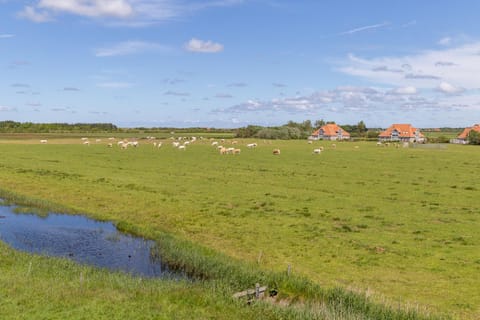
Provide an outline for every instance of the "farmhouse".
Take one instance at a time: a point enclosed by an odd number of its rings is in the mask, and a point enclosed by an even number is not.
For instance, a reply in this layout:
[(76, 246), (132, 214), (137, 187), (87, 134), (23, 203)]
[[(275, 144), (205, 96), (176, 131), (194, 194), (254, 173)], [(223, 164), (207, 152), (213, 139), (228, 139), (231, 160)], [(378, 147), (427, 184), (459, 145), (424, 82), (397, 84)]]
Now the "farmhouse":
[(312, 133), (309, 139), (314, 140), (346, 140), (350, 139), (350, 134), (346, 131), (336, 124), (326, 124), (318, 129)]
[(413, 127), (409, 124), (393, 124), (378, 136), (379, 141), (390, 141), (413, 142), (420, 142), (420, 143), (425, 141), (425, 136), (421, 133), (419, 129)]
[(474, 126), (465, 128), (461, 134), (455, 139), (453, 139), (449, 142), (451, 143), (462, 144), (467, 144), (469, 143), (468, 138), (469, 135), (472, 130), (480, 133), (480, 124), (475, 124)]

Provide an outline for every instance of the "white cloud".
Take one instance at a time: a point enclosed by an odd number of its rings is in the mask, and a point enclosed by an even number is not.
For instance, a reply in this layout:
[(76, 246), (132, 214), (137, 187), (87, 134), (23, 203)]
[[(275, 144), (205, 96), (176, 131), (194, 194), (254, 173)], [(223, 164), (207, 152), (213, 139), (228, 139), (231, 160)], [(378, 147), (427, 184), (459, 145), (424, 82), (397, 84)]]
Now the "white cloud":
[(412, 86), (408, 86), (406, 87), (402, 87), (396, 88), (390, 91), (392, 94), (405, 95), (413, 95), (417, 93), (418, 92), (416, 88)]
[[(359, 116), (382, 120), (386, 116), (391, 119), (402, 119), (409, 114), (405, 111), (415, 111), (415, 114), (423, 112), (427, 114), (435, 112), (445, 112), (459, 110), (471, 110), (480, 111), (480, 92), (462, 96), (450, 94), (446, 95), (436, 95), (431, 92), (419, 92), (414, 86), (390, 88), (343, 86), (330, 90), (315, 92), (309, 95), (273, 99), (269, 100), (251, 100), (223, 109), (216, 110), (217, 113), (240, 114), (280, 112), (304, 116), (310, 114), (338, 114)], [(383, 117), (378, 115), (383, 113)]]
[(90, 17), (120, 17), (118, 18), (128, 17), (133, 14), (133, 7), (125, 0), (48, 0), (41, 0), (37, 5), (37, 7), (42, 9), (60, 13), (66, 13)]
[(422, 89), (434, 89), (442, 82), (454, 83), (458, 86), (467, 90), (480, 88), (480, 79), (477, 74), (480, 74), (480, 42), (473, 42), (460, 46), (434, 50), (422, 51), (415, 54), (411, 54), (403, 56), (383, 56), (366, 59), (360, 58), (350, 53), (348, 58), (339, 69), (341, 72), (368, 80), (377, 85), (387, 85), (397, 87), (403, 87), (412, 86)]
[(446, 94), (452, 94), (454, 95), (459, 94), (465, 91), (465, 89), (453, 85), (447, 82), (441, 82), (437, 88), (437, 90)]
[(245, 0), (222, 0), (198, 1), (154, 0), (36, 0), (35, 4), (27, 6), (18, 15), (36, 22), (41, 22), (52, 21), (54, 16), (69, 14), (90, 18), (99, 19), (111, 24), (117, 25), (134, 26), (141, 26), (150, 25), (186, 15), (190, 15), (198, 11), (213, 7), (224, 7), (231, 6), (243, 3)]
[(114, 45), (110, 47), (99, 48), (95, 50), (95, 56), (100, 57), (104, 57), (119, 56), (128, 55), (147, 52), (166, 52), (171, 50), (169, 47), (161, 45), (157, 43), (146, 42), (142, 41), (126, 41)]
[(15, 36), (14, 34), (0, 34), (0, 39), (2, 39), (11, 38)]
[(448, 37), (443, 37), (445, 38), (440, 39), (438, 42), (439, 45), (446, 46), (450, 45), (452, 41), (452, 38)]
[(223, 51), (224, 47), (222, 44), (216, 43), (213, 42), (209, 40), (207, 41), (200, 40), (198, 39), (192, 38), (189, 42), (185, 44), (185, 49), (192, 52), (209, 53), (217, 53)]

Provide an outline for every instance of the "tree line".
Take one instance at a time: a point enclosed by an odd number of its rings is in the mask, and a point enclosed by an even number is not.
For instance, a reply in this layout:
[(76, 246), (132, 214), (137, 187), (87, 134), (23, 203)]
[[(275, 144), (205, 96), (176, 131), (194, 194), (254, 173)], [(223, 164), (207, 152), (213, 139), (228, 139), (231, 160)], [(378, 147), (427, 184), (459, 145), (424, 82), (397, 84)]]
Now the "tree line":
[[(246, 127), (238, 128), (236, 131), (236, 137), (241, 138), (281, 139), (307, 139), (313, 132), (313, 131), (327, 124), (333, 124), (336, 122), (330, 121), (324, 121), (323, 119), (314, 121), (308, 120), (301, 122), (288, 121), (286, 124), (279, 126), (267, 127), (254, 125), (250, 125)], [(355, 125), (340, 125), (345, 131), (349, 132), (352, 138), (375, 138), (378, 136), (379, 130), (369, 130), (362, 120)]]
[(119, 130), (116, 126), (110, 123), (76, 123), (72, 124), (64, 123), (47, 123), (17, 122), (8, 120), (6, 121), (0, 121), (0, 132), (3, 133), (58, 133), (81, 132), (115, 132)]

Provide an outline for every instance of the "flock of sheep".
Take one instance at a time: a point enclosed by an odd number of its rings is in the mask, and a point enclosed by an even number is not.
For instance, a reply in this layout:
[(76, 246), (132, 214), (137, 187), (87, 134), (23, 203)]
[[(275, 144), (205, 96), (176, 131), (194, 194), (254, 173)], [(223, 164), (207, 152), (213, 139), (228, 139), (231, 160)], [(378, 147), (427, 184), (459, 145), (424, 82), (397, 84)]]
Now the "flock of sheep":
[[(216, 148), (221, 155), (231, 154), (233, 155), (237, 155), (241, 153), (241, 149), (234, 147), (226, 147), (222, 144), (226, 143), (225, 139), (221, 139), (218, 141), (212, 141), (211, 146)], [(190, 138), (182, 137), (177, 138), (171, 137), (171, 146), (180, 150), (185, 151), (188, 145), (194, 143), (198, 140), (195, 136)], [(126, 149), (130, 147), (138, 148), (139, 144), (137, 139), (128, 140), (128, 139), (116, 141), (117, 146), (122, 149)], [(162, 148), (163, 142), (151, 141), (157, 139), (154, 137), (147, 137), (148, 144), (152, 144), (154, 148)], [(324, 146), (317, 147), (319, 148), (314, 148), (312, 154), (321, 154), (324, 150)], [(116, 139), (113, 137), (109, 137), (107, 147), (112, 148)], [(82, 144), (89, 146), (91, 143), (88, 137), (81, 138)], [(246, 147), (251, 149), (255, 148), (259, 145), (255, 142), (246, 144)], [(281, 153), (280, 149), (276, 148), (272, 150), (272, 155), (280, 155)], [(232, 145), (237, 145), (239, 141), (233, 140), (229, 143)], [(39, 143), (44, 144), (48, 143), (49, 140), (43, 139)], [(99, 143), (103, 140), (96, 138), (94, 143)], [(330, 146), (334, 149), (336, 148), (336, 144), (334, 143)], [(314, 143), (309, 139), (308, 144)], [(203, 140), (206, 138), (200, 137), (199, 140)], [(354, 147), (358, 150), (358, 145)]]

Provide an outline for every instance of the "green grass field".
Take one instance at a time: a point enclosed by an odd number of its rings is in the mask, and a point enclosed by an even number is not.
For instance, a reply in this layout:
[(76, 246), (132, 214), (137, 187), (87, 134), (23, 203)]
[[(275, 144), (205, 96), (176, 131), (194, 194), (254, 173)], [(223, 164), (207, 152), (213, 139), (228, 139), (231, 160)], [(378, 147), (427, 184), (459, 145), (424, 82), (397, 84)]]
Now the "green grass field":
[[(220, 155), (208, 140), (195, 142), (182, 152), (170, 146), (168, 141), (159, 149), (141, 142), (140, 148), (123, 150), (106, 147), (104, 142), (87, 147), (76, 141), (40, 145), (36, 139), (15, 143), (0, 143), (0, 188), (6, 197), (20, 196), (51, 209), (53, 204), (63, 211), (83, 213), (95, 218), (116, 221), (121, 228), (158, 240), (160, 232), (210, 249), (230, 259), (258, 265), (257, 269), (271, 272), (285, 272), (290, 264), (292, 273), (325, 287), (341, 287), (368, 295), (373, 301), (397, 308), (418, 309), (423, 313), (448, 314), (461, 319), (480, 318), (480, 192), (478, 184), (480, 147), (448, 145), (446, 150), (387, 148), (376, 147), (375, 143), (336, 143), (336, 149), (327, 142), (315, 142), (312, 146), (303, 141), (258, 141), (257, 149), (247, 149), (245, 145), (255, 140), (239, 140), (241, 155)], [(322, 145), (326, 149), (319, 155), (312, 155), (312, 149)], [(272, 156), (272, 148), (281, 148), (281, 156)], [(170, 259), (182, 265), (181, 254)]]

